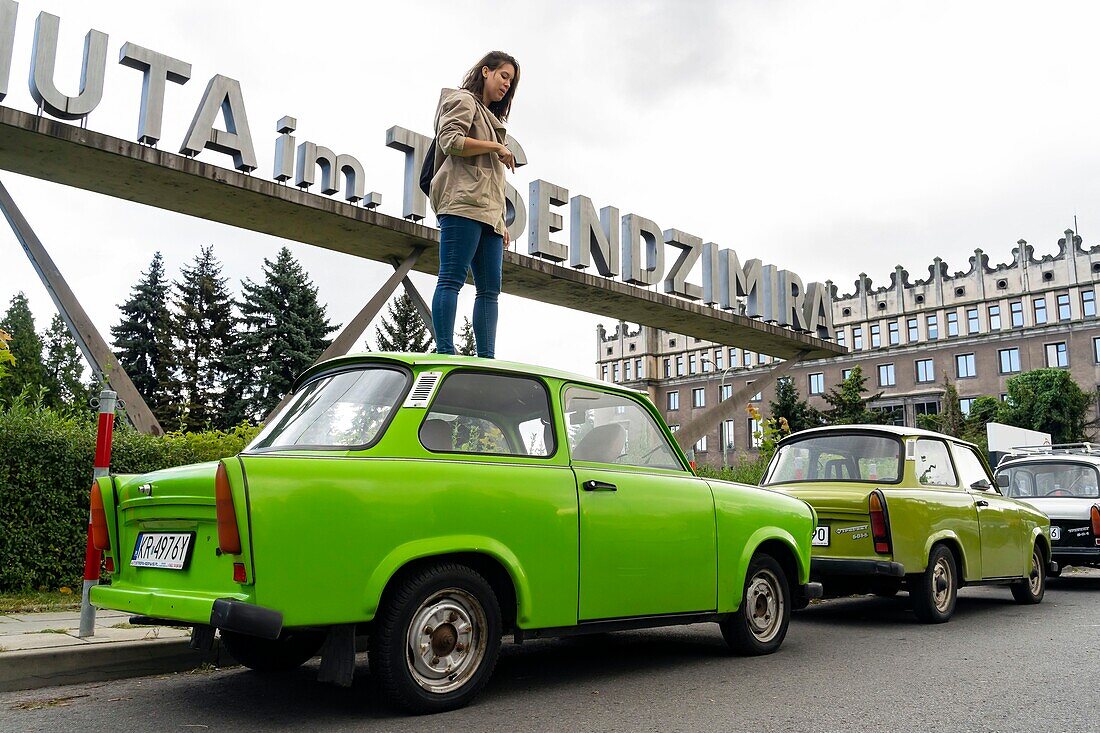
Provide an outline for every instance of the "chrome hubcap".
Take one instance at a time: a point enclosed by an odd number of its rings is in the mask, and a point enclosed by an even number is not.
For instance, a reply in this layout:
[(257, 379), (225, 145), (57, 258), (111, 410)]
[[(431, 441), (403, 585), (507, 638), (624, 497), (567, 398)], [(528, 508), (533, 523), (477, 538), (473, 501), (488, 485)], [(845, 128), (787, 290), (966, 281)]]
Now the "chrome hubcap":
[(762, 642), (771, 641), (779, 632), (785, 608), (785, 603), (778, 578), (770, 570), (764, 569), (753, 575), (746, 593), (746, 614), (751, 632), (756, 639)]
[(478, 669), (484, 657), (486, 646), (485, 630), (487, 625), (484, 611), (476, 598), (460, 589), (450, 588), (430, 596), (414, 613), (407, 635), (407, 656), (408, 668), (416, 682), (425, 690), (439, 694), (450, 692), (462, 686)]
[(1029, 587), (1030, 591), (1033, 596), (1038, 596), (1041, 590), (1042, 581), (1041, 572), (1041, 558), (1036, 551), (1033, 555), (1032, 569), (1029, 578)]
[(949, 560), (939, 557), (933, 569), (932, 585), (935, 607), (942, 613), (947, 611), (950, 605), (953, 572)]

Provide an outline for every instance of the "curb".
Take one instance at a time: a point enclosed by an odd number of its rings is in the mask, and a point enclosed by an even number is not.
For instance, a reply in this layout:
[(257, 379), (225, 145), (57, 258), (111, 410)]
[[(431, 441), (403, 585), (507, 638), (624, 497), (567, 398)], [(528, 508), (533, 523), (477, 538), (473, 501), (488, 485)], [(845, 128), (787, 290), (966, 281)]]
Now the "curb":
[(46, 687), (126, 678), (192, 670), (217, 657), (217, 649), (205, 654), (190, 648), (189, 638), (175, 638), (94, 644), (84, 646), (10, 651), (0, 654), (0, 693)]

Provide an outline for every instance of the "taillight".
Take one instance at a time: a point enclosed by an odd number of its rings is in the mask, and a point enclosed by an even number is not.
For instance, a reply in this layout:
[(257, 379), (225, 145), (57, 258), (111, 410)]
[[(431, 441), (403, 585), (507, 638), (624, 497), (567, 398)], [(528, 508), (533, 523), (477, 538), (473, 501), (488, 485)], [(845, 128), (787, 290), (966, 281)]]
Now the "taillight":
[(880, 490), (874, 490), (869, 497), (869, 506), (871, 530), (875, 553), (887, 554), (891, 553), (888, 518), (885, 500)]
[(1100, 505), (1093, 505), (1091, 512), (1091, 528), (1097, 545), (1100, 545)]
[(223, 463), (219, 463), (216, 474), (215, 483), (215, 499), (219, 546), (223, 553), (240, 554), (242, 550), (240, 537), (227, 472)]
[(91, 490), (90, 499), (92, 543), (97, 550), (104, 551), (110, 550), (110, 543), (106, 515), (100, 488), (98, 482), (94, 482)]

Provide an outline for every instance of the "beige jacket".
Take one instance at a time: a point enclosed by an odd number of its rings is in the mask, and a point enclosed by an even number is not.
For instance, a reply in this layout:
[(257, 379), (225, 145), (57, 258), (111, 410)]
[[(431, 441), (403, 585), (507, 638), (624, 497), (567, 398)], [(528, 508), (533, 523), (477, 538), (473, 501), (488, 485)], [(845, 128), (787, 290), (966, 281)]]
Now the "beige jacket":
[(436, 215), (451, 214), (465, 217), (491, 225), (499, 235), (504, 235), (505, 185), (505, 166), (495, 154), (488, 153), (470, 157), (461, 157), (453, 154), (462, 151), (466, 137), (488, 141), (505, 142), (506, 128), (489, 109), (470, 92), (464, 89), (442, 89), (435, 122), (437, 148), (443, 154), (435, 157), (435, 171), (430, 188), (430, 201)]

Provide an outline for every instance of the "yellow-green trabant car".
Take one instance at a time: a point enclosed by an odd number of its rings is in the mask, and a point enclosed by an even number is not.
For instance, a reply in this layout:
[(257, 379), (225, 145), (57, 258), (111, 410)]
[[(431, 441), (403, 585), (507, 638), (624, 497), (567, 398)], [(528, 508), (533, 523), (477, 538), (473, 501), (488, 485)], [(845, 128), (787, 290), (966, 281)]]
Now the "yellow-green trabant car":
[(964, 585), (1007, 584), (1018, 603), (1040, 603), (1044, 595), (1046, 573), (1050, 568), (1049, 518), (1029, 505), (1001, 496), (984, 459), (974, 445), (941, 434), (912, 428), (860, 425), (815, 428), (782, 439), (761, 484), (807, 501), (820, 517), (812, 547), (811, 578), (822, 583), (826, 597), (871, 592), (885, 597), (907, 589), (915, 613), (923, 621), (937, 624), (948, 620), (954, 612), (958, 589)]

